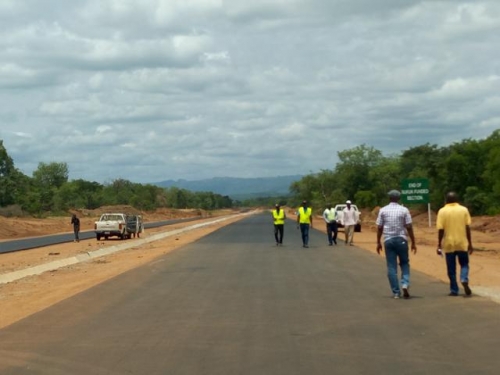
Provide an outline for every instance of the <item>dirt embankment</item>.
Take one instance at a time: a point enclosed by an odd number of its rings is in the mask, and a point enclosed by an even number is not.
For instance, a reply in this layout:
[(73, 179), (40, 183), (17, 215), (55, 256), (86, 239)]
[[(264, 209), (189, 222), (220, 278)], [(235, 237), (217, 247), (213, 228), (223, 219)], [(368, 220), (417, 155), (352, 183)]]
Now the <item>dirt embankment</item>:
[[(81, 226), (81, 231), (93, 230), (95, 220), (96, 222), (103, 213), (120, 213), (139, 214), (143, 216), (144, 222), (151, 222), (174, 219), (191, 218), (205, 218), (213, 216), (216, 213), (197, 209), (159, 209), (153, 212), (146, 212), (138, 210), (133, 207), (124, 205), (125, 206), (104, 206), (94, 210), (76, 210), (71, 212), (65, 217), (50, 217), (39, 219), (30, 217), (14, 218), (8, 218), (0, 216), (0, 241), (7, 240), (68, 232), (72, 232), (71, 219), (71, 214), (75, 214), (79, 217)], [(229, 210), (223, 212), (231, 212)]]

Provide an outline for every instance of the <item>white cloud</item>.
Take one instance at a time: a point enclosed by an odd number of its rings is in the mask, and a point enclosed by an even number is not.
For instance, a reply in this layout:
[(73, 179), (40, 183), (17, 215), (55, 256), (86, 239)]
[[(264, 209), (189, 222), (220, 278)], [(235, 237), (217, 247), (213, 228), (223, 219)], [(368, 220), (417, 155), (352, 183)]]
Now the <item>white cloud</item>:
[[(174, 178), (196, 179), (217, 176), (266, 176), (306, 173), (335, 165), (337, 152), (366, 142), (388, 154), (428, 142), (443, 144), (462, 138), (486, 136), (499, 127), (500, 109), (499, 83), (500, 3), (493, 1), (471, 1), (332, 0), (230, 0), (106, 0), (50, 1), (50, 6), (34, 0), (4, 1), (0, 5), (0, 101), (0, 136), (19, 169), (28, 174), (42, 161), (68, 161), (71, 177), (105, 182), (117, 177), (143, 182)], [(125, 175), (134, 163), (134, 174)], [(311, 153), (304, 143), (315, 149)]]

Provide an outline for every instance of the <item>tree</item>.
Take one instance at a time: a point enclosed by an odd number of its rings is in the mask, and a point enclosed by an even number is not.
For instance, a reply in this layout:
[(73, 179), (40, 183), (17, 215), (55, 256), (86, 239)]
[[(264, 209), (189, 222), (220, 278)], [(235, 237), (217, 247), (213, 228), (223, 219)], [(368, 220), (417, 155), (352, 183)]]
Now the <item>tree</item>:
[(57, 193), (57, 191), (62, 185), (68, 181), (68, 167), (66, 163), (58, 163), (54, 162), (50, 163), (45, 163), (41, 162), (33, 173), (33, 180), (36, 194), (39, 198), (40, 210), (45, 211), (53, 211), (55, 202), (53, 200)]
[(490, 214), (496, 214), (500, 213), (500, 143), (497, 148), (491, 149), (489, 153), (483, 174), (484, 180), (486, 187), (482, 190), (486, 193), (489, 193), (489, 197), (484, 204), (487, 208), (487, 212)]
[(371, 169), (379, 165), (383, 157), (382, 152), (364, 144), (351, 149), (338, 152), (338, 156), (340, 161), (335, 168), (336, 175), (338, 176), (338, 180), (346, 199), (354, 199), (356, 193), (361, 190), (371, 190), (373, 183), (370, 179), (370, 173)]
[(58, 188), (68, 181), (68, 167), (66, 163), (59, 163), (55, 162), (47, 163), (40, 162), (37, 169), (33, 173), (34, 182), (38, 186), (45, 188)]
[(14, 165), (13, 159), (9, 156), (6, 149), (3, 145), (3, 141), (0, 139), (0, 207), (11, 205), (15, 203), (15, 189), (16, 182), (13, 175), (16, 171)]
[(100, 206), (102, 201), (102, 192), (104, 187), (100, 184), (96, 182), (91, 182), (80, 179), (76, 180), (70, 181), (61, 186), (57, 191), (54, 197), (54, 209), (58, 211), (62, 211), (70, 209), (94, 209)]
[(378, 163), (371, 168), (368, 176), (372, 186), (369, 191), (361, 190), (356, 194), (355, 199), (358, 206), (372, 208), (376, 206), (385, 204), (387, 200), (387, 192), (393, 189), (398, 189), (402, 180), (401, 165), (401, 158), (396, 156), (384, 157), (380, 159)]
[[(297, 206), (304, 200), (308, 201), (313, 206), (323, 206), (323, 198), (321, 198), (321, 193), (320, 184), (316, 175), (313, 174), (304, 176), (301, 180), (293, 182), (290, 187), (290, 190), (294, 197), (294, 199), (290, 203)], [(319, 199), (319, 203), (315, 201)]]

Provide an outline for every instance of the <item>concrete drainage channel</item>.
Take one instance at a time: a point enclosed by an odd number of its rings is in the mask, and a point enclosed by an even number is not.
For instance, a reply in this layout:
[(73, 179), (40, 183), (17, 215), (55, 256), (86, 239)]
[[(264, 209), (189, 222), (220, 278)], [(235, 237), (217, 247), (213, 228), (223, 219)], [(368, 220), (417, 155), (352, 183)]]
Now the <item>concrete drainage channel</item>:
[(221, 222), (239, 216), (246, 216), (252, 214), (253, 212), (242, 214), (234, 215), (203, 223), (197, 224), (176, 230), (156, 234), (149, 237), (130, 242), (126, 242), (119, 245), (104, 248), (63, 259), (54, 261), (36, 266), (0, 275), (0, 284), (5, 284), (11, 282), (30, 276), (42, 274), (42, 273), (83, 262), (128, 249), (176, 235), (189, 231)]

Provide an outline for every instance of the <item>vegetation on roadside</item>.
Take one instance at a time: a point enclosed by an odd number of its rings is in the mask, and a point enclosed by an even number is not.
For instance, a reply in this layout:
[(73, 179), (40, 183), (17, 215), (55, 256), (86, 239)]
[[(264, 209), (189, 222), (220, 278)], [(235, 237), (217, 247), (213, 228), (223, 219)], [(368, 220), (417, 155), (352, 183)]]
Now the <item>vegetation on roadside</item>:
[(328, 203), (336, 204), (350, 198), (361, 208), (372, 208), (387, 203), (387, 190), (399, 188), (401, 180), (409, 178), (427, 178), (429, 182), (431, 208), (436, 210), (443, 205), (445, 192), (455, 190), (473, 215), (500, 214), (500, 128), (485, 139), (477, 140), (467, 139), (444, 147), (428, 144), (410, 148), (397, 155), (384, 156), (381, 151), (363, 144), (354, 148), (338, 152), (339, 161), (333, 170), (325, 170), (305, 176), (290, 185), (290, 196), (274, 197), (257, 197), (240, 202), (213, 192), (195, 192), (175, 187), (165, 188), (150, 184), (141, 184), (118, 178), (107, 185), (80, 179), (68, 181), (68, 164), (58, 162), (40, 163), (31, 176), (25, 175), (15, 167), (14, 162), (0, 140), (0, 216), (19, 216), (20, 211), (35, 215), (66, 212), (70, 209), (93, 209), (105, 205), (131, 205), (140, 210), (154, 210), (160, 208), (195, 208), (210, 210), (240, 206), (272, 206), (277, 202), (295, 207), (304, 199), (310, 201), (313, 207), (323, 207)]
[(37, 216), (67, 212), (71, 209), (94, 209), (102, 206), (129, 205), (141, 210), (147, 211), (162, 208), (176, 208), (180, 209), (193, 208), (212, 210), (232, 207), (233, 202), (228, 196), (224, 196), (210, 192), (192, 192), (184, 189), (174, 188), (164, 188), (149, 184), (141, 184), (122, 179), (117, 179), (108, 184), (102, 184), (81, 179), (68, 181), (68, 164), (59, 162), (45, 163), (39, 163), (37, 168), (31, 177), (25, 175), (16, 168), (12, 159), (0, 139), (0, 215), (5, 216), (22, 216), (22, 212)]
[(495, 215), (500, 213), (500, 128), (485, 139), (479, 140), (466, 139), (445, 147), (428, 144), (410, 148), (398, 155), (384, 156), (381, 151), (363, 144), (355, 148), (338, 152), (339, 161), (333, 170), (325, 170), (305, 176), (291, 186), (292, 197), (290, 201), (297, 206), (304, 199), (310, 201), (313, 207), (322, 207), (329, 202), (333, 204), (351, 199), (361, 208), (373, 208), (387, 203), (387, 192), (392, 189), (399, 189), (402, 180), (410, 178), (427, 178), (429, 182), (431, 208), (436, 211), (443, 205), (446, 192), (455, 191), (459, 194), (463, 202), (474, 215)]

